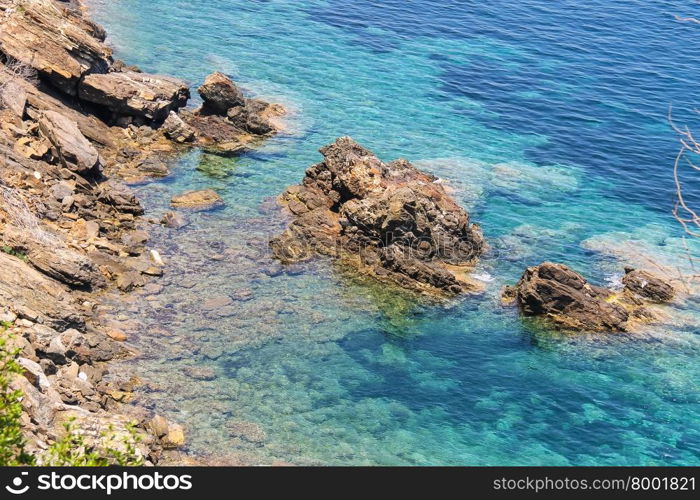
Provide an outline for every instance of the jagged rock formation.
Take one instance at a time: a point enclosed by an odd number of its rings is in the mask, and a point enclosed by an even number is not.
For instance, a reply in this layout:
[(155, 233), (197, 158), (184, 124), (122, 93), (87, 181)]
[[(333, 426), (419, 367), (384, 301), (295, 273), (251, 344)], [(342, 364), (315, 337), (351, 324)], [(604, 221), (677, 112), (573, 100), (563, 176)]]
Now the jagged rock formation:
[(192, 114), (184, 114), (184, 120), (195, 131), (200, 145), (214, 152), (230, 154), (242, 151), (250, 140), (275, 133), (280, 128), (274, 120), (285, 113), (281, 106), (256, 99), (245, 98), (241, 90), (227, 76), (217, 72), (208, 76), (203, 84), (198, 90), (204, 102), (201, 108)]
[(466, 274), (484, 250), (485, 244), (478, 225), (470, 223), (469, 216), (447, 193), (436, 177), (419, 171), (406, 160), (397, 160), (387, 164), (347, 136), (321, 149), (325, 161), (308, 168), (302, 184), (288, 188), (279, 200), (295, 216), (288, 229), (270, 242), (273, 255), (283, 261), (300, 260), (316, 253), (334, 256), (354, 266), (362, 272), (418, 292), (441, 295), (455, 295), (476, 290)]
[(34, 0), (20, 3), (9, 0), (2, 0), (5, 15), (0, 32), (0, 53), (31, 67), (62, 92), (72, 96), (77, 95), (79, 82), (86, 74), (107, 72), (112, 60), (112, 51), (102, 43), (104, 39), (104, 31), (95, 24), (72, 11), (63, 8), (51, 0)]
[(674, 298), (675, 290), (671, 284), (647, 271), (627, 269), (623, 279), (624, 289), (617, 292), (607, 288), (592, 285), (582, 276), (564, 265), (547, 262), (527, 269), (515, 287), (508, 287), (504, 293), (504, 302), (516, 302), (524, 315), (543, 318), (558, 329), (574, 331), (601, 332), (624, 332), (632, 330), (640, 323), (655, 321), (658, 317), (648, 304), (668, 302)]

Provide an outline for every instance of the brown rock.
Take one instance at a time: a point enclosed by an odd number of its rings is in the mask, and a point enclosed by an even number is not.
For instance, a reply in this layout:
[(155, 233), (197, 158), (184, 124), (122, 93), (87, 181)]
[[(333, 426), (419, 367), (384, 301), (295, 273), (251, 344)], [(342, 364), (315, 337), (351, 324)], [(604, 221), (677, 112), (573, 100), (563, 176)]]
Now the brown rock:
[(203, 112), (212, 114), (225, 115), (230, 108), (237, 106), (243, 106), (245, 103), (245, 99), (241, 90), (225, 75), (219, 72), (215, 72), (206, 77), (204, 84), (198, 90), (204, 102)]
[(517, 302), (524, 315), (531, 316), (543, 316), (550, 320), (557, 326), (564, 329), (592, 331), (611, 331), (615, 332), (626, 331), (629, 314), (623, 306), (606, 301), (613, 293), (608, 290), (590, 285), (582, 276), (563, 265), (546, 262), (538, 266), (528, 268), (516, 286), (517, 294)]
[(104, 278), (93, 261), (88, 257), (69, 249), (62, 240), (57, 237), (45, 236), (41, 239), (12, 225), (6, 225), (3, 230), (3, 240), (5, 244), (17, 251), (25, 254), (29, 263), (44, 274), (72, 287), (96, 289), (105, 285)]
[(27, 100), (27, 94), (22, 85), (16, 81), (10, 81), (1, 86), (0, 95), (0, 103), (14, 112), (17, 117), (21, 119), (24, 117)]
[(627, 268), (625, 275), (622, 280), (626, 291), (647, 300), (657, 303), (663, 303), (671, 301), (674, 297), (676, 293), (675, 289), (670, 283), (659, 277), (653, 274), (643, 270), (635, 270)]
[(173, 111), (171, 111), (162, 126), (165, 136), (178, 143), (191, 142), (195, 137), (195, 133), (193, 129), (182, 120), (183, 119)]
[(75, 300), (67, 292), (66, 288), (55, 281), (48, 278), (21, 260), (4, 253), (0, 252), (0, 267), (3, 271), (0, 275), (0, 304), (11, 304), (14, 312), (21, 318), (29, 319), (33, 321), (39, 320), (45, 325), (62, 330), (73, 327), (80, 328), (84, 327), (84, 319), (80, 313)]
[(476, 290), (465, 274), (484, 250), (485, 244), (479, 227), (470, 223), (469, 215), (451, 199), (437, 179), (418, 170), (405, 160), (399, 160), (386, 164), (347, 136), (321, 149), (325, 161), (309, 168), (301, 185), (288, 188), (279, 200), (296, 216), (286, 232), (270, 241), (273, 256), (287, 262), (302, 259), (316, 253), (339, 257), (363, 272), (410, 289), (429, 294), (453, 295)]
[(250, 99), (243, 105), (230, 108), (227, 113), (228, 120), (236, 127), (240, 129), (256, 135), (265, 135), (275, 132), (275, 126), (264, 116), (267, 109), (270, 105), (264, 101), (254, 100)]
[(175, 111), (186, 104), (189, 97), (189, 89), (183, 81), (170, 77), (132, 72), (114, 72), (106, 74), (91, 74), (85, 77), (80, 84), (79, 98), (83, 100), (104, 106), (112, 112), (114, 117), (126, 116), (139, 117), (143, 118), (149, 122), (159, 122), (165, 120), (171, 111)]
[(125, 332), (121, 330), (117, 329), (111, 329), (107, 331), (107, 335), (112, 339), (119, 342), (125, 342), (128, 338)]
[(167, 434), (160, 439), (164, 449), (175, 449), (180, 447), (185, 444), (185, 438), (184, 429), (179, 424), (169, 423), (168, 430)]
[(197, 144), (207, 151), (222, 155), (230, 155), (237, 154), (245, 150), (245, 144), (247, 140), (245, 137), (248, 133), (232, 124), (227, 118), (216, 115), (193, 114), (195, 115), (187, 115), (187, 124), (196, 130), (197, 140)]
[(96, 36), (104, 33), (98, 26), (59, 6), (51, 0), (34, 0), (30, 2), (23, 2), (20, 8), (5, 11), (5, 16), (0, 34), (0, 52), (38, 71), (40, 76), (68, 95), (76, 96), (78, 83), (85, 74), (106, 72), (111, 62), (111, 51)]
[(84, 176), (93, 174), (100, 169), (100, 159), (97, 151), (81, 132), (76, 122), (55, 111), (44, 111), (39, 120), (39, 129), (42, 135), (53, 145), (60, 163), (67, 169)]
[(174, 207), (198, 207), (207, 208), (223, 204), (223, 200), (216, 192), (210, 189), (204, 189), (206, 190), (190, 191), (174, 196), (171, 200), (171, 205)]

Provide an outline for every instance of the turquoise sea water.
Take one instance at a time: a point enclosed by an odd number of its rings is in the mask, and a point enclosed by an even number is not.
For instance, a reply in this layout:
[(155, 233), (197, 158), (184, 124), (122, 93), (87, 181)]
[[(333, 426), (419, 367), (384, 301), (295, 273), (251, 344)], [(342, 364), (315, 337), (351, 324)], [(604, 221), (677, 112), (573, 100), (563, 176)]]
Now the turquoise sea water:
[[(549, 259), (569, 264), (599, 284), (618, 284), (624, 264), (691, 273), (687, 249), (696, 256), (699, 245), (687, 241), (671, 214), (673, 195), (672, 165), (678, 142), (667, 122), (670, 103), (680, 124), (693, 121), (692, 108), (700, 98), (700, 27), (675, 21), (674, 14), (700, 14), (697, 5), (689, 1), (629, 0), (558, 1), (316, 0), (90, 1), (94, 17), (107, 27), (116, 55), (149, 71), (179, 75), (196, 87), (214, 69), (228, 73), (252, 95), (285, 104), (287, 132), (241, 158), (225, 159), (193, 152), (174, 162), (168, 179), (136, 186), (152, 217), (162, 214), (172, 193), (211, 186), (227, 200), (224, 210), (188, 214), (190, 226), (177, 232), (155, 228), (152, 242), (168, 262), (166, 277), (137, 296), (126, 296), (113, 312), (124, 324), (141, 356), (127, 365), (148, 382), (137, 396), (142, 403), (186, 425), (190, 451), (221, 463), (557, 465), (700, 464), (700, 303), (692, 297), (667, 310), (672, 325), (655, 326), (638, 335), (564, 336), (541, 330), (498, 303), (499, 288), (518, 279), (525, 267)], [(357, 279), (323, 259), (285, 269), (268, 258), (267, 240), (285, 226), (273, 197), (302, 178), (304, 169), (321, 158), (316, 149), (341, 135), (350, 135), (386, 160), (402, 156), (449, 181), (457, 198), (482, 226), (492, 248), (474, 274), (486, 284), (485, 295), (440, 305), (417, 304), (394, 289)], [(213, 369), (214, 380), (192, 377), (192, 367)]]

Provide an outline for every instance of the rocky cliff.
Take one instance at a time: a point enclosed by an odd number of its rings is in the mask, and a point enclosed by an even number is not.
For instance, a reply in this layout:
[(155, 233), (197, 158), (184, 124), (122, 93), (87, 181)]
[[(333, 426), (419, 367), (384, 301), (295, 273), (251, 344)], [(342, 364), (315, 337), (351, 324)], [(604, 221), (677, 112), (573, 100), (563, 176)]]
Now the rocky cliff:
[(87, 18), (76, 3), (47, 0), (0, 0), (0, 253), (0, 320), (10, 336), (26, 374), (12, 383), (25, 394), (23, 423), (32, 450), (38, 452), (55, 438), (68, 418), (77, 418), (79, 425), (96, 436), (110, 424), (122, 430), (128, 421), (137, 420), (143, 439), (138, 451), (150, 462), (159, 461), (163, 451), (183, 444), (182, 428), (142, 409), (123, 405), (138, 381), (107, 377), (109, 360), (132, 355), (118, 324), (98, 314), (101, 292), (114, 288), (126, 292), (164, 273), (164, 262), (158, 253), (148, 248), (147, 224), (140, 203), (122, 180), (168, 174), (163, 155), (176, 154), (187, 147), (200, 146), (228, 154), (244, 149), (251, 142), (276, 132), (274, 118), (283, 112), (280, 107), (246, 97), (227, 76), (217, 73), (209, 77), (200, 91), (205, 104), (200, 110), (185, 110), (190, 93), (189, 85), (176, 78), (146, 73), (113, 59), (102, 28)]

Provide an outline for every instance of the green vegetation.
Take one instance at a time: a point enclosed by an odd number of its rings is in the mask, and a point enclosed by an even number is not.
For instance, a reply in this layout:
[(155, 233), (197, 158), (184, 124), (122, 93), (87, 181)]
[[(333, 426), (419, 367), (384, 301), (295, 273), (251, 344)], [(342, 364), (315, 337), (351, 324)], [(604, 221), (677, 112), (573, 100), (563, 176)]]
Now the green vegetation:
[(88, 444), (83, 431), (76, 426), (73, 419), (65, 423), (65, 434), (48, 448), (38, 459), (27, 452), (26, 443), (21, 424), (22, 408), (21, 402), (22, 392), (18, 390), (11, 390), (10, 384), (13, 377), (20, 375), (23, 370), (16, 360), (20, 350), (12, 350), (8, 348), (8, 339), (7, 330), (13, 324), (0, 321), (0, 466), (19, 466), (36, 465), (38, 460), (42, 465), (55, 466), (106, 466), (110, 465), (131, 466), (139, 466), (143, 464), (143, 459), (137, 451), (136, 446), (141, 439), (133, 425), (126, 426), (126, 435), (119, 436), (112, 427), (102, 433), (97, 446)]
[(21, 391), (10, 389), (10, 383), (13, 376), (22, 373), (22, 368), (16, 361), (17, 351), (8, 351), (7, 346), (8, 337), (5, 333), (9, 325), (3, 322), (0, 326), (0, 466), (33, 465), (35, 461), (33, 457), (25, 451), (25, 441), (22, 431), (20, 418), (22, 413), (21, 398)]
[(18, 258), (26, 262), (28, 259), (27, 255), (23, 253), (13, 249), (12, 247), (5, 245), (4, 246), (0, 246), (0, 251), (7, 254)]
[(126, 426), (128, 435), (119, 440), (111, 426), (108, 431), (101, 434), (99, 448), (88, 445), (81, 430), (75, 426), (74, 419), (64, 423), (65, 435), (50, 446), (42, 460), (46, 465), (57, 466), (107, 466), (111, 465), (128, 466), (138, 466), (143, 465), (143, 460), (136, 451), (136, 445), (140, 440), (133, 425)]

